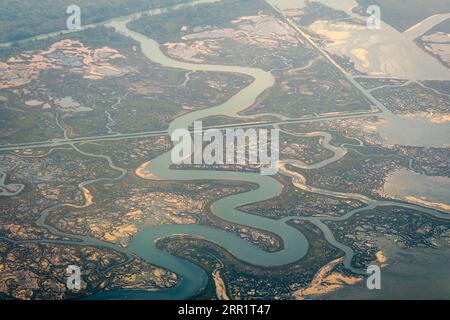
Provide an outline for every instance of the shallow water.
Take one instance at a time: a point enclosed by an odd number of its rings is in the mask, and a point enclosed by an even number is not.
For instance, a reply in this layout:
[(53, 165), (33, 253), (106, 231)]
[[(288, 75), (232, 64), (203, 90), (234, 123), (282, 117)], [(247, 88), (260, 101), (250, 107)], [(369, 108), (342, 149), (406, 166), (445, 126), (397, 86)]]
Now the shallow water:
[[(384, 192), (389, 196), (396, 199), (405, 200), (411, 202), (415, 202), (419, 204), (426, 204), (423, 202), (429, 202), (430, 207), (432, 203), (436, 203), (433, 207), (437, 209), (445, 209), (446, 205), (449, 209), (445, 211), (450, 211), (450, 178), (446, 177), (439, 177), (423, 175), (406, 169), (401, 169), (388, 177), (384, 187)], [(441, 207), (437, 206), (442, 203)]]
[(412, 146), (431, 147), (450, 147), (450, 122), (445, 122), (437, 123), (422, 114), (417, 114), (415, 115), (407, 115), (403, 116), (393, 115), (392, 116), (388, 115), (381, 119), (380, 123), (378, 125), (378, 131), (388, 145), (393, 145), (397, 144), (400, 145)]
[(363, 281), (353, 286), (347, 286), (322, 298), (327, 299), (398, 299), (450, 299), (450, 270), (448, 266), (450, 263), (450, 247), (446, 244), (441, 244), (440, 249), (420, 248), (406, 248), (385, 239), (379, 242), (379, 246), (387, 258), (387, 265), (381, 269), (381, 290), (367, 290), (366, 281)]

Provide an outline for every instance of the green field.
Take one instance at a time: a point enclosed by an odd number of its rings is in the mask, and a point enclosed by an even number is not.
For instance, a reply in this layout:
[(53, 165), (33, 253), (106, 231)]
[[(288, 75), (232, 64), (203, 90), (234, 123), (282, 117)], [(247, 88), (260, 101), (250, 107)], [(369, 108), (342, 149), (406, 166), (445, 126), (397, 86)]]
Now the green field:
[(164, 43), (168, 41), (176, 41), (184, 35), (181, 27), (187, 27), (191, 28), (201, 26), (212, 26), (218, 28), (235, 27), (231, 21), (241, 16), (252, 15), (256, 14), (260, 10), (271, 10), (264, 1), (258, 0), (224, 0), (219, 3), (209, 4), (188, 8), (181, 11), (176, 11), (156, 16), (145, 16), (128, 24), (130, 28), (148, 36), (160, 43)]
[(38, 2), (27, 0), (2, 0), (0, 14), (0, 42), (16, 41), (37, 35), (66, 29), (66, 21), (69, 16), (66, 12), (67, 7), (73, 4), (79, 5), (81, 12), (81, 24), (97, 23), (118, 16), (126, 15), (135, 12), (155, 8), (164, 7), (183, 2), (183, 0), (79, 0), (75, 1), (71, 0), (41, 0)]

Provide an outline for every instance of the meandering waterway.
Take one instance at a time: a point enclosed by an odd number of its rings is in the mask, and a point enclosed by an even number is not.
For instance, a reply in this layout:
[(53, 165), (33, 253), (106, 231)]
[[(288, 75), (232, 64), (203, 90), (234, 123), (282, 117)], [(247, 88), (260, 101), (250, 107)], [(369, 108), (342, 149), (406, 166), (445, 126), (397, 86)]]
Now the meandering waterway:
[[(218, 171), (188, 170), (171, 170), (170, 151), (147, 163), (139, 170), (159, 179), (177, 181), (210, 180), (243, 181), (257, 184), (259, 188), (246, 192), (225, 197), (215, 202), (211, 208), (212, 213), (229, 222), (270, 232), (279, 236), (282, 241), (282, 248), (276, 252), (267, 252), (255, 246), (231, 233), (199, 225), (171, 225), (142, 229), (133, 239), (129, 247), (125, 248), (88, 237), (73, 236), (59, 231), (46, 224), (46, 218), (51, 211), (64, 206), (77, 208), (89, 206), (92, 199), (86, 186), (101, 181), (115, 181), (123, 177), (127, 171), (115, 166), (108, 156), (91, 154), (82, 151), (72, 144), (73, 148), (86, 156), (101, 157), (107, 160), (111, 167), (120, 173), (116, 178), (105, 178), (83, 182), (80, 187), (85, 193), (86, 203), (81, 206), (62, 204), (45, 210), (37, 222), (57, 235), (77, 239), (73, 241), (59, 241), (63, 243), (68, 243), (106, 247), (125, 253), (129, 256), (136, 255), (151, 263), (176, 273), (181, 281), (173, 288), (155, 291), (133, 290), (114, 290), (95, 294), (89, 299), (185, 299), (195, 296), (206, 286), (208, 277), (204, 270), (192, 263), (174, 256), (157, 248), (156, 244), (159, 239), (176, 235), (196, 236), (214, 243), (226, 250), (243, 262), (264, 267), (275, 267), (295, 262), (303, 258), (308, 250), (308, 242), (302, 233), (286, 223), (294, 218), (309, 221), (319, 227), (328, 241), (334, 246), (342, 250), (346, 254), (345, 265), (356, 273), (363, 273), (362, 271), (351, 267), (351, 260), (354, 254), (351, 249), (338, 242), (323, 221), (328, 220), (342, 221), (357, 213), (380, 206), (402, 206), (435, 216), (447, 219), (447, 215), (436, 211), (409, 204), (385, 201), (376, 201), (362, 195), (336, 192), (309, 187), (302, 176), (286, 169), (285, 164), (287, 163), (307, 169), (320, 168), (340, 159), (346, 154), (347, 150), (329, 144), (331, 137), (328, 133), (319, 132), (310, 135), (323, 136), (323, 146), (334, 152), (335, 156), (322, 162), (308, 166), (298, 161), (289, 161), (280, 164), (283, 174), (291, 176), (298, 187), (303, 187), (309, 191), (342, 198), (357, 199), (365, 203), (366, 207), (354, 210), (339, 218), (321, 217), (303, 218), (298, 216), (275, 220), (245, 213), (235, 209), (244, 205), (263, 201), (280, 195), (284, 187), (278, 181), (271, 177), (253, 173)], [(275, 80), (271, 73), (260, 69), (217, 65), (196, 64), (177, 61), (168, 57), (161, 51), (158, 43), (141, 34), (128, 29), (126, 24), (139, 16), (114, 19), (107, 25), (114, 27), (118, 32), (139, 42), (143, 53), (148, 59), (165, 67), (182, 69), (189, 71), (224, 72), (245, 74), (255, 79), (252, 83), (224, 103), (210, 108), (186, 114), (176, 119), (170, 124), (169, 133), (181, 128), (187, 129), (196, 120), (215, 115), (225, 115), (238, 117), (238, 113), (253, 104), (261, 93), (274, 85)], [(152, 14), (164, 13), (164, 10), (155, 10)], [(205, 0), (194, 4), (213, 2)]]

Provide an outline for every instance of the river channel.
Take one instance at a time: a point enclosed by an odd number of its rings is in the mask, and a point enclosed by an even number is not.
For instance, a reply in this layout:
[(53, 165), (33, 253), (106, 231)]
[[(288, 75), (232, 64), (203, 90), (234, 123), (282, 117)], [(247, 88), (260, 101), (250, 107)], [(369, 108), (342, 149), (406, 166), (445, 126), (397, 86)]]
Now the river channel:
[[(170, 170), (171, 160), (170, 151), (145, 164), (143, 170), (161, 180), (169, 180), (182, 182), (212, 180), (249, 182), (260, 186), (251, 191), (225, 197), (215, 202), (211, 207), (212, 213), (222, 219), (233, 223), (270, 232), (279, 236), (282, 241), (282, 248), (276, 252), (267, 252), (229, 232), (198, 225), (171, 225), (142, 229), (134, 237), (130, 245), (125, 248), (88, 237), (74, 236), (60, 232), (46, 223), (47, 216), (54, 209), (65, 206), (79, 208), (73, 205), (63, 204), (45, 210), (36, 223), (47, 228), (54, 234), (75, 239), (74, 241), (61, 241), (61, 243), (68, 243), (106, 247), (125, 253), (129, 256), (135, 255), (151, 263), (176, 273), (180, 281), (175, 287), (156, 291), (132, 290), (116, 290), (98, 293), (88, 299), (188, 299), (201, 292), (207, 284), (208, 276), (204, 270), (190, 262), (158, 249), (156, 244), (159, 239), (176, 235), (192, 236), (212, 242), (224, 249), (243, 262), (262, 267), (275, 267), (297, 262), (305, 256), (309, 247), (308, 241), (302, 233), (286, 223), (293, 219), (300, 219), (309, 221), (320, 228), (329, 242), (346, 253), (345, 265), (358, 273), (365, 273), (351, 267), (351, 259), (354, 253), (351, 249), (336, 241), (332, 233), (322, 221), (327, 220), (344, 220), (350, 218), (355, 213), (380, 206), (400, 206), (418, 210), (426, 214), (448, 219), (448, 215), (433, 210), (399, 202), (376, 201), (361, 195), (340, 193), (314, 188), (309, 191), (341, 198), (357, 199), (367, 204), (367, 207), (352, 211), (340, 218), (315, 217), (311, 218), (289, 217), (279, 220), (265, 218), (242, 212), (235, 208), (277, 197), (283, 190), (283, 186), (275, 178), (254, 173), (196, 170)], [(243, 74), (254, 78), (253, 82), (224, 103), (210, 108), (186, 114), (176, 119), (170, 124), (169, 133), (182, 128), (187, 129), (194, 121), (216, 115), (225, 115), (237, 117), (239, 112), (246, 109), (254, 103), (261, 93), (274, 85), (275, 80), (271, 73), (261, 69), (232, 66), (187, 63), (171, 59), (162, 52), (158, 43), (143, 35), (127, 28), (129, 22), (140, 17), (140, 14), (111, 20), (106, 25), (115, 28), (117, 32), (131, 38), (140, 43), (143, 54), (150, 60), (165, 67), (182, 69), (188, 71), (225, 72)], [(307, 169), (318, 169), (340, 159), (346, 154), (347, 149), (330, 146), (331, 135), (319, 132), (310, 134), (324, 137), (323, 146), (333, 151), (336, 156), (325, 161), (307, 166), (301, 163), (293, 161), (287, 163)], [(82, 151), (72, 144), (73, 148), (86, 156), (101, 157), (107, 160), (112, 168), (120, 172), (119, 177), (101, 179), (83, 182), (80, 186), (87, 196), (86, 206), (90, 205), (88, 185), (101, 181), (115, 181), (120, 179), (126, 174), (125, 170), (115, 166), (109, 157), (87, 153)], [(281, 163), (281, 173), (292, 177), (298, 187), (310, 188), (303, 177), (290, 171)], [(147, 13), (156, 15), (166, 12), (168, 9), (158, 9)], [(191, 2), (192, 6), (216, 1), (209, 0)], [(171, 9), (181, 8), (177, 6)]]

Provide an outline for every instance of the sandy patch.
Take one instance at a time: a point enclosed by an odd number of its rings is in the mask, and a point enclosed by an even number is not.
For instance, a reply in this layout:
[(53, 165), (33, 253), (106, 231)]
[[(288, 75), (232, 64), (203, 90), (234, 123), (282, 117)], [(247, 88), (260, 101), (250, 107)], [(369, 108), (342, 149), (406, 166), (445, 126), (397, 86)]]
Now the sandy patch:
[(366, 49), (362, 48), (358, 48), (356, 49), (352, 49), (351, 52), (355, 58), (359, 60), (363, 68), (368, 69), (370, 66), (368, 58), (368, 52)]
[(232, 21), (236, 28), (230, 28), (203, 30), (186, 35), (181, 38), (184, 42), (176, 43), (166, 43), (164, 46), (169, 54), (173, 57), (187, 61), (199, 63), (204, 61), (203, 56), (219, 55), (221, 51), (219, 44), (220, 40), (229, 38), (241, 43), (267, 48), (278, 48), (284, 42), (295, 46), (299, 41), (294, 30), (288, 25), (268, 15), (260, 14), (253, 16), (244, 16)]
[(144, 163), (139, 167), (135, 170), (136, 177), (137, 176), (143, 179), (150, 180), (160, 180), (156, 175), (148, 171), (147, 169), (151, 162), (149, 161)]
[(65, 39), (52, 44), (48, 49), (29, 53), (22, 53), (15, 57), (10, 58), (6, 62), (0, 62), (0, 89), (18, 87), (29, 83), (34, 80), (38, 79), (41, 72), (45, 70), (55, 69), (57, 70), (68, 69), (69, 72), (81, 74), (84, 78), (89, 79), (99, 80), (109, 76), (117, 76), (125, 73), (129, 70), (124, 69), (120, 69), (110, 64), (111, 61), (120, 58), (125, 58), (117, 50), (106, 47), (94, 49), (85, 46), (80, 42), (75, 40)]
[(44, 103), (42, 101), (36, 100), (27, 100), (26, 102), (25, 100), (25, 105), (34, 107), (37, 106), (42, 106)]
[(385, 255), (382, 251), (378, 251), (375, 255), (376, 255), (377, 261), (379, 263), (383, 266), (385, 266), (387, 261), (387, 257)]
[(212, 274), (213, 279), (215, 284), (216, 291), (216, 295), (219, 300), (230, 300), (230, 299), (227, 294), (226, 291), (225, 283), (224, 282), (220, 275), (220, 271), (219, 270), (215, 270)]
[(349, 277), (342, 274), (338, 272), (333, 272), (334, 267), (339, 264), (343, 262), (343, 258), (339, 258), (330, 262), (319, 270), (310, 284), (307, 288), (295, 291), (292, 295), (295, 299), (300, 300), (311, 298), (324, 295), (335, 291), (347, 285), (353, 285), (363, 280), (363, 277)]

